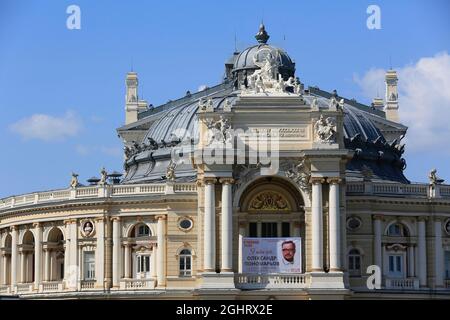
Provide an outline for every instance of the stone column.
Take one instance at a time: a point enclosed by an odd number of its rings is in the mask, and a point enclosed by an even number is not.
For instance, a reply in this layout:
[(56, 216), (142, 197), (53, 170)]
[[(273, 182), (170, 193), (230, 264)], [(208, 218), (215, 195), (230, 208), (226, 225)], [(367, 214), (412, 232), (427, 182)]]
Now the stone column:
[(25, 252), (21, 251), (20, 252), (20, 263), (21, 283), (26, 283), (26, 263), (27, 255)]
[(219, 180), (222, 184), (222, 204), (221, 227), (221, 260), (222, 264), (221, 268), (221, 272), (232, 272), (233, 265), (232, 262), (232, 239), (233, 235), (232, 218), (232, 187), (233, 179), (228, 178), (224, 178)]
[(419, 278), (420, 286), (425, 287), (427, 286), (427, 265), (426, 242), (426, 225), (424, 217), (419, 217), (418, 220), (418, 259), (419, 263), (418, 274)]
[(382, 216), (378, 215), (374, 215), (373, 217), (374, 225), (374, 244), (373, 242), (374, 249), (373, 247), (374, 253), (374, 264), (378, 266), (383, 270), (382, 259), (382, 235), (381, 224)]
[(121, 237), (121, 233), (120, 231), (121, 227), (120, 218), (118, 217), (114, 217), (112, 218), (113, 224), (113, 252), (112, 257), (113, 255), (112, 268), (113, 274), (112, 279), (113, 283), (113, 287), (117, 288), (119, 287), (120, 275), (120, 257)]
[(49, 281), (50, 279), (50, 250), (47, 248), (45, 248), (44, 251), (44, 281)]
[(312, 178), (312, 240), (312, 271), (323, 271), (323, 231), (322, 224), (323, 220), (322, 197), (322, 188), (323, 178)]
[(12, 226), (11, 229), (12, 242), (11, 255), (11, 285), (14, 286), (17, 284), (17, 267), (18, 251), (17, 242), (18, 234), (18, 230), (17, 226)]
[[(131, 260), (130, 246), (129, 244), (125, 244), (124, 247), (124, 278), (128, 279), (131, 278), (130, 273), (130, 258)], [(151, 258), (154, 259), (154, 257)]]
[(407, 249), (408, 261), (408, 276), (410, 277), (414, 277), (415, 274), (414, 269), (414, 246), (410, 245)]
[(40, 223), (36, 223), (34, 224), (35, 232), (35, 250), (34, 248), (35, 254), (34, 252), (35, 261), (34, 265), (35, 269), (35, 282), (34, 280), (35, 285), (34, 286), (36, 290), (38, 289), (40, 284), (42, 281), (41, 275), (42, 273), (41, 267), (42, 269), (42, 227)]
[(340, 200), (339, 202), (340, 195), (339, 188), (339, 184), (341, 180), (338, 178), (332, 178), (328, 180), (329, 184), (329, 239), (330, 261), (330, 271), (341, 271), (341, 246), (340, 239), (341, 241), (340, 226)]
[[(71, 289), (78, 289), (78, 283), (80, 280), (81, 274), (80, 269), (81, 271), (81, 266), (79, 265), (78, 258), (78, 227), (76, 219), (71, 219), (65, 222), (68, 230), (69, 236), (69, 244), (65, 246), (68, 248), (69, 258), (69, 264), (68, 269), (66, 273), (68, 277), (66, 284)], [(50, 265), (50, 258), (48, 258), (46, 263)]]
[(158, 287), (165, 286), (166, 278), (166, 269), (165, 267), (166, 263), (165, 259), (166, 241), (166, 225), (165, 227), (167, 217), (165, 215), (161, 215), (156, 217), (158, 219), (157, 226), (157, 283)]
[(156, 264), (157, 256), (157, 247), (155, 246), (152, 247), (151, 264), (151, 272), (150, 274), (152, 279), (156, 279), (157, 277), (157, 262)]
[(9, 284), (8, 273), (8, 259), (9, 259), (6, 253), (2, 253), (2, 269), (1, 274), (2, 272), (1, 279), (2, 277), (1, 284), (5, 285)]
[(50, 256), (51, 258), (51, 268), (50, 277), (51, 281), (55, 281), (57, 277), (57, 262), (56, 251), (52, 251)]
[(204, 266), (203, 270), (206, 272), (215, 272), (215, 245), (216, 241), (215, 230), (215, 184), (216, 178), (211, 179), (205, 179), (205, 183), (204, 224)]
[(69, 275), (68, 271), (69, 271), (70, 260), (69, 260), (70, 258), (68, 246), (68, 242), (66, 239), (64, 246), (63, 245), (64, 251), (64, 273), (63, 277), (65, 281), (68, 281), (68, 277)]
[(104, 221), (104, 217), (96, 219), (96, 240), (97, 238), (96, 247), (96, 287), (104, 288), (105, 268), (105, 234)]
[(434, 222), (435, 244), (434, 248), (435, 252), (435, 287), (443, 287), (444, 283), (444, 275), (443, 264), (444, 266), (443, 257), (442, 234), (442, 223), (440, 218), (435, 218)]
[[(6, 284), (4, 282), (5, 266), (4, 261), (6, 258), (3, 251), (0, 246), (0, 285)], [(2, 234), (0, 231), (0, 239), (3, 239)]]
[(240, 222), (239, 225), (239, 234), (238, 255), (238, 273), (242, 273), (243, 272), (242, 261), (243, 257), (242, 253), (243, 245), (243, 238), (245, 237), (246, 227), (246, 223), (242, 222)]

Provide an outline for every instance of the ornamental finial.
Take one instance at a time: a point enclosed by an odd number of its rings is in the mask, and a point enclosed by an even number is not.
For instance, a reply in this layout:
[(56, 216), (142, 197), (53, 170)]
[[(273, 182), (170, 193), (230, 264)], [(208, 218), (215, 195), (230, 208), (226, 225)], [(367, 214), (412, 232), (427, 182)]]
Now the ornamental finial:
[(255, 36), (256, 40), (261, 44), (266, 44), (268, 40), (270, 37), (267, 32), (266, 33), (265, 27), (263, 23), (261, 23), (259, 27), (259, 31), (258, 32)]

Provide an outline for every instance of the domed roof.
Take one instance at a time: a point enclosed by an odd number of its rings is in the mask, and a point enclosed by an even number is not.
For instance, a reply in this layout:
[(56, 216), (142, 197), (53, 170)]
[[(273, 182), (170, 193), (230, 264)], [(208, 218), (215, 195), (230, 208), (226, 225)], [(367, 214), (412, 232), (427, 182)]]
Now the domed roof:
[[(127, 172), (123, 182), (130, 183), (163, 181), (171, 158), (172, 147), (185, 144), (195, 143), (199, 136), (197, 113), (201, 99), (211, 99), (215, 110), (222, 109), (227, 99), (232, 105), (237, 98), (237, 92), (233, 90), (232, 83), (220, 85), (198, 93), (187, 99), (176, 101), (169, 107), (153, 115), (154, 119), (139, 147), (139, 151), (126, 162)], [(370, 107), (352, 105), (352, 101), (346, 100), (343, 108), (344, 114), (343, 129), (345, 148), (355, 151), (355, 156), (347, 164), (347, 175), (353, 177), (360, 178), (363, 171), (371, 170), (375, 179), (379, 179), (409, 183), (402, 173), (405, 163), (401, 156), (403, 152), (398, 142), (387, 142), (382, 133), (370, 118)], [(304, 95), (305, 101), (309, 104), (316, 98), (319, 108), (328, 108), (332, 94), (321, 90), (309, 87), (309, 94)], [(177, 181), (185, 181), (196, 180), (196, 170), (189, 164), (185, 164), (176, 168)]]
[(283, 49), (270, 45), (266, 43), (269, 37), (265, 30), (264, 25), (261, 25), (258, 34), (254, 37), (258, 40), (259, 44), (249, 47), (244, 50), (235, 58), (232, 72), (235, 76), (244, 71), (252, 71), (261, 68), (254, 63), (256, 62), (262, 62), (270, 54), (277, 63), (280, 74), (286, 79), (295, 75), (295, 64), (289, 56)]

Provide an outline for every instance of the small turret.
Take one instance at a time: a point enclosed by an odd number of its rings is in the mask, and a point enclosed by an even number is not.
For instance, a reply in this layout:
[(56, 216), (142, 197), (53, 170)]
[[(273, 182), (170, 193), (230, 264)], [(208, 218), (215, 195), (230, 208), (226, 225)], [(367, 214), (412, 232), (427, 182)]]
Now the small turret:
[(125, 117), (125, 124), (129, 124), (138, 120), (138, 113), (142, 112), (147, 110), (148, 106), (147, 102), (144, 100), (139, 100), (138, 91), (138, 78), (136, 72), (128, 72), (126, 79), (126, 95), (125, 100), (126, 98)]
[(391, 69), (386, 72), (385, 78), (386, 86), (386, 94), (385, 98), (386, 102), (385, 109), (387, 119), (395, 122), (399, 122), (399, 118), (398, 111), (399, 107), (398, 102), (398, 94), (397, 85), (398, 81), (397, 72)]

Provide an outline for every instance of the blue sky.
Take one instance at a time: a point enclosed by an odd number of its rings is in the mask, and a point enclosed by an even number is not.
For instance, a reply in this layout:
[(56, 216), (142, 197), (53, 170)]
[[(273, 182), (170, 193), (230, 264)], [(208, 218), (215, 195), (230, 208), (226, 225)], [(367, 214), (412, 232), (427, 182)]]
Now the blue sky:
[[(254, 35), (262, 18), (271, 37), (269, 43), (285, 48), (296, 62), (297, 74), (306, 85), (317, 85), (326, 90), (337, 89), (340, 95), (369, 103), (378, 78), (371, 75), (389, 67), (390, 59), (394, 68), (403, 70), (410, 84), (413, 78), (423, 80), (422, 91), (432, 85), (439, 98), (443, 88), (450, 92), (445, 69), (450, 48), (450, 2), (445, 0), (425, 1), (245, 1), (154, 1), (49, 1), (0, 0), (0, 130), (2, 181), (0, 185), (0, 197), (68, 186), (71, 171), (79, 172), (81, 181), (98, 174), (103, 165), (109, 170), (122, 170), (121, 144), (115, 130), (124, 123), (124, 79), (132, 64), (140, 79), (140, 95), (155, 105), (180, 97), (188, 90), (195, 91), (201, 85), (214, 85), (221, 80), (226, 59), (234, 52), (234, 36), (239, 50), (255, 43)], [(450, 182), (450, 135), (446, 123), (441, 123), (438, 131), (432, 124), (450, 114), (448, 96), (442, 93), (444, 102), (434, 101), (426, 110), (437, 115), (433, 118), (421, 117), (418, 106), (410, 109), (408, 105), (399, 104), (411, 130), (417, 124), (416, 136), (429, 137), (414, 147), (415, 139), (408, 140), (406, 157), (408, 165), (406, 176), (413, 181), (427, 181), (428, 171), (433, 167), (438, 168), (438, 174)], [(366, 9), (371, 3), (381, 7), (381, 30), (369, 30), (366, 26)], [(76, 3), (81, 9), (81, 30), (66, 29), (66, 7)], [(46, 133), (35, 132), (32, 127), (21, 130), (16, 128), (30, 125), (30, 120), (53, 124)], [(405, 100), (413, 104), (419, 100), (409, 84), (405, 89)], [(443, 76), (432, 76), (434, 71), (443, 72)], [(436, 146), (435, 136), (440, 136), (440, 146)], [(385, 92), (381, 84), (380, 93)]]

